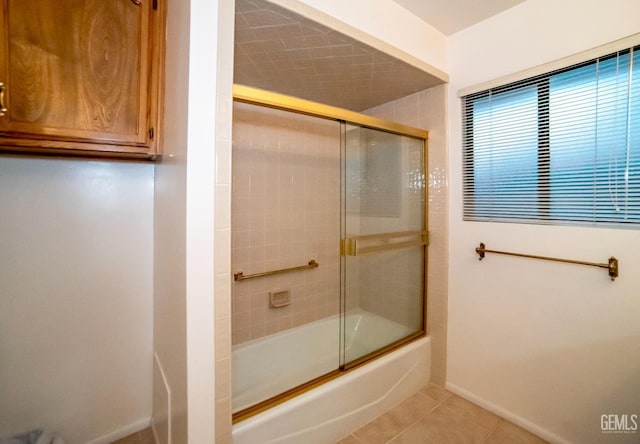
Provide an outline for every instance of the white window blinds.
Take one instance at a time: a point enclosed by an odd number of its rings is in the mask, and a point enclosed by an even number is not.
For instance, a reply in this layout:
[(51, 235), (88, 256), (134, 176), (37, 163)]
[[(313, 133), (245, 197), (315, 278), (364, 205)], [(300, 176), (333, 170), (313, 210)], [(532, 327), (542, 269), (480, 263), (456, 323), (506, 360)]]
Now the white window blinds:
[(543, 223), (571, 223), (640, 224), (640, 46), (573, 66), (463, 97), (463, 183), (465, 220)]

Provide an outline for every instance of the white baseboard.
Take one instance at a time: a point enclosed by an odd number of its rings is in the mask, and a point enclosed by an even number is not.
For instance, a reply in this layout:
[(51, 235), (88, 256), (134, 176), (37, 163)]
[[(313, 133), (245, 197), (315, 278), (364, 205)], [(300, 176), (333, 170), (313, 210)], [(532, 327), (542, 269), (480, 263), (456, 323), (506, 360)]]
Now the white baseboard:
[(137, 421), (122, 428), (102, 436), (85, 444), (110, 444), (115, 441), (142, 430), (150, 426), (151, 422), (151, 418), (144, 418)]
[(571, 444), (570, 442), (558, 436), (546, 429), (496, 405), (472, 393), (449, 382), (446, 382), (446, 389), (475, 404), (507, 420), (528, 431), (553, 444)]

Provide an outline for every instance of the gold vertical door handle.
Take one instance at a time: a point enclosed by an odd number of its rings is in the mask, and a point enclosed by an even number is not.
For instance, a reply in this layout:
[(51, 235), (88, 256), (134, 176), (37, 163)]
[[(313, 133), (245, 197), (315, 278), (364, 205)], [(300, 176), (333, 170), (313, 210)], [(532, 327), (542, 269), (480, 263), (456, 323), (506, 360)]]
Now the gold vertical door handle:
[(1, 82), (0, 83), (0, 117), (4, 117), (8, 111), (8, 109), (4, 106), (4, 102), (5, 84)]

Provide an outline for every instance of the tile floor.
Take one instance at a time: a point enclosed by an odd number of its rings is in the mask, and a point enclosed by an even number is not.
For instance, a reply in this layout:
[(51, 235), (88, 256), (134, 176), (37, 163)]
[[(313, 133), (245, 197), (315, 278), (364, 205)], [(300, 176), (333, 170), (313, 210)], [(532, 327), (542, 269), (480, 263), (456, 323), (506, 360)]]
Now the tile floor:
[[(547, 442), (538, 437), (466, 400), (455, 395), (435, 385), (429, 385), (387, 412), (335, 444), (468, 444), (543, 444)], [(111, 444), (155, 444), (150, 427)]]
[(146, 429), (130, 435), (114, 442), (111, 444), (155, 444), (154, 438), (152, 433), (151, 428), (146, 428)]
[(541, 444), (547, 442), (534, 435), (468, 401), (434, 385), (429, 385), (384, 414), (338, 442), (337, 444), (424, 444)]

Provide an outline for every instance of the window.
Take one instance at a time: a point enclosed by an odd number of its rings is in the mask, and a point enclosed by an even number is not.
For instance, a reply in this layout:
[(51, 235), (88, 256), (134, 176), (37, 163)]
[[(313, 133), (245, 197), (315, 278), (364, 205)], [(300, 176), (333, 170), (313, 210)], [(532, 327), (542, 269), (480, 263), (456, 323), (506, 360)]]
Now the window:
[(463, 97), (463, 162), (464, 220), (560, 224), (565, 223), (616, 224), (640, 225), (640, 46), (549, 73)]

